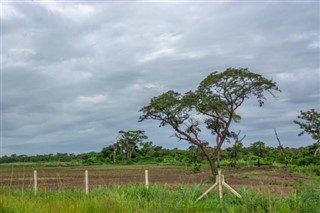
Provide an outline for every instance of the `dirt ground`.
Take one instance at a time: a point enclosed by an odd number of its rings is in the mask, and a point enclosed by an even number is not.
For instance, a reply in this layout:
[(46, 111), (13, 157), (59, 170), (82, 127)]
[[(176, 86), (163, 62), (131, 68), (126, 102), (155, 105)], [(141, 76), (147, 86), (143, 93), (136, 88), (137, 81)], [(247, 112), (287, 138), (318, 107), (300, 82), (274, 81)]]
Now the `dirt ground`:
[[(190, 169), (182, 167), (166, 166), (135, 166), (107, 166), (85, 167), (43, 167), (39, 168), (25, 167), (8, 167), (4, 168), (0, 167), (0, 184), (12, 188), (29, 188), (33, 187), (33, 170), (36, 169), (38, 176), (38, 187), (43, 189), (80, 188), (84, 188), (84, 171), (89, 170), (89, 182), (90, 188), (101, 186), (106, 186), (116, 184), (135, 184), (144, 183), (145, 179), (145, 170), (149, 170), (149, 180), (150, 184), (154, 183), (165, 184), (200, 184), (204, 189), (213, 183), (208, 182), (210, 175), (210, 171), (205, 171), (195, 174), (191, 173)], [(289, 194), (294, 192), (293, 184), (304, 181), (304, 178), (289, 172), (286, 169), (264, 166), (259, 168), (255, 167), (251, 168), (231, 169), (222, 170), (226, 182), (232, 187), (237, 188), (244, 186), (261, 190), (265, 190), (282, 195)]]

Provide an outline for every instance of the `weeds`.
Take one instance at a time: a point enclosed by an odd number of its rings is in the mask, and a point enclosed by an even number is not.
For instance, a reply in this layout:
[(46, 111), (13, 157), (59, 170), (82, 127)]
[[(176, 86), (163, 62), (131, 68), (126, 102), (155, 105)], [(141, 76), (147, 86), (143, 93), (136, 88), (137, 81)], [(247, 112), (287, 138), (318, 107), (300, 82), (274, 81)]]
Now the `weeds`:
[(0, 208), (0, 213), (9, 212), (46, 212), (50, 213), (63, 212), (153, 212), (224, 212), (253, 212), (257, 213), (264, 212), (295, 213), (302, 212), (309, 213), (314, 213), (319, 212), (320, 189), (319, 185), (305, 185), (296, 193), (285, 196), (279, 196), (261, 191), (254, 191), (247, 188), (241, 188), (239, 191), (243, 198), (241, 200), (227, 193), (224, 194), (224, 201), (221, 203), (216, 194), (211, 193), (200, 201), (196, 201), (197, 197), (202, 194), (199, 185), (187, 186), (157, 185), (155, 184), (146, 189), (144, 185), (117, 185), (109, 187), (99, 187), (91, 190), (89, 196), (85, 196), (83, 190), (75, 189), (40, 191), (36, 197), (31, 190), (20, 190), (16, 189), (0, 188), (1, 203)]

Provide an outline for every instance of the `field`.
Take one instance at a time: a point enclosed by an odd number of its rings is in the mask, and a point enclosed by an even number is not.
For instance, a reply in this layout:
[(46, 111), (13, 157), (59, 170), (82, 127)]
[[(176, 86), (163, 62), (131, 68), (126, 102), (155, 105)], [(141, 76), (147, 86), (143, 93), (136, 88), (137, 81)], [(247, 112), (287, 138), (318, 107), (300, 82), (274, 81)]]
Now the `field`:
[[(188, 168), (176, 166), (141, 166), (133, 165), (131, 166), (119, 166), (75, 167), (42, 167), (38, 168), (30, 167), (7, 167), (1, 169), (0, 180), (0, 184), (12, 188), (33, 188), (33, 170), (38, 170), (38, 184), (39, 188), (48, 189), (79, 188), (83, 188), (84, 182), (84, 171), (89, 170), (89, 180), (91, 188), (118, 184), (135, 184), (144, 183), (144, 171), (149, 170), (149, 179), (151, 183), (166, 184), (197, 184), (206, 185), (210, 175), (209, 171), (203, 171), (194, 175)], [(223, 171), (227, 182), (236, 187), (242, 186), (246, 186), (258, 188), (266, 188), (273, 189), (280, 194), (290, 193), (294, 191), (292, 185), (303, 182), (306, 178), (289, 172), (282, 168), (274, 168), (267, 166), (262, 167), (257, 167), (237, 169), (230, 169)]]
[[(287, 169), (268, 166), (236, 169), (227, 169), (223, 170), (226, 182), (234, 188), (244, 197), (241, 201), (224, 190), (224, 203), (220, 203), (216, 192), (211, 193), (201, 201), (196, 201), (198, 196), (213, 184), (208, 170), (204, 169), (199, 173), (193, 174), (189, 168), (181, 166), (164, 166), (142, 165), (116, 166), (68, 167), (49, 167), (11, 166), (0, 166), (0, 193), (1, 199), (0, 212), (320, 212), (320, 181), (318, 177), (302, 173), (291, 172)], [(85, 196), (84, 189), (84, 170), (89, 170), (89, 181), (90, 191), (89, 196)], [(33, 169), (38, 170), (38, 195), (34, 195), (32, 190), (33, 184)], [(146, 190), (144, 183), (144, 172), (147, 168), (149, 172), (150, 189)]]

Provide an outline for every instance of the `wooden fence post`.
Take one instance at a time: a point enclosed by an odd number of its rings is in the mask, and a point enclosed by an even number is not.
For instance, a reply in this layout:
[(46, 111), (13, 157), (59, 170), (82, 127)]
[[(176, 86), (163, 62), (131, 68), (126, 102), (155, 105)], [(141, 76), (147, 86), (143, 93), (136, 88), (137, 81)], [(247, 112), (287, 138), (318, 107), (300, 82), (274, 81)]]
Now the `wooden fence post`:
[(222, 186), (222, 182), (221, 171), (219, 168), (218, 173), (218, 186), (219, 194), (220, 202), (222, 202), (223, 198)]
[(88, 170), (85, 170), (85, 194), (88, 195), (89, 193), (89, 185), (88, 174)]
[(214, 185), (213, 185), (205, 192), (200, 196), (198, 197), (197, 201), (201, 200), (201, 199), (217, 186), (218, 186), (219, 196), (221, 203), (223, 200), (223, 195), (222, 186), (226, 187), (230, 192), (239, 198), (242, 199), (241, 195), (237, 192), (230, 186), (226, 183), (225, 183), (224, 179), (224, 175), (221, 174), (221, 170), (219, 168), (218, 173), (218, 175), (216, 177), (216, 181)]
[(225, 184), (224, 177), (222, 174), (222, 185), (226, 187), (230, 192), (239, 198), (242, 199), (242, 196), (230, 186), (226, 183)]
[(145, 170), (145, 181), (146, 189), (150, 188), (149, 187), (149, 183), (148, 174), (148, 170)]
[(38, 194), (37, 193), (37, 172), (38, 171), (34, 170), (34, 195)]
[(218, 185), (218, 176), (216, 176), (216, 180), (215, 184), (210, 187), (210, 188), (199, 197), (198, 197), (197, 201), (201, 200), (204, 196), (205, 196)]

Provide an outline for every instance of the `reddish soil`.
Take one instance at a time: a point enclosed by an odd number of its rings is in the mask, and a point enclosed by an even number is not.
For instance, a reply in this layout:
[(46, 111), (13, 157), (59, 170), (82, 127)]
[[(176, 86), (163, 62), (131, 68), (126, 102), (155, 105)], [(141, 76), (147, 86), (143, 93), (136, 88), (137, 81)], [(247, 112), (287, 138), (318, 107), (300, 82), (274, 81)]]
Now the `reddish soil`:
[[(26, 188), (33, 187), (33, 171), (35, 168), (38, 172), (38, 187), (46, 189), (69, 188), (83, 188), (84, 182), (84, 172), (87, 168), (89, 172), (89, 180), (90, 188), (99, 186), (103, 186), (117, 184), (135, 184), (144, 183), (144, 170), (149, 169), (149, 183), (172, 184), (201, 184), (203, 188), (208, 188), (208, 180), (210, 175), (209, 171), (196, 174), (192, 174), (189, 169), (182, 167), (158, 166), (122, 166), (114, 167), (102, 166), (100, 167), (46, 167), (36, 168), (24, 167), (0, 168), (0, 185), (4, 185), (13, 188)], [(284, 169), (267, 167), (253, 168), (229, 169), (222, 171), (226, 182), (231, 186), (236, 188), (244, 186), (254, 188), (263, 191), (267, 190), (272, 193), (282, 194), (286, 194), (294, 192), (293, 184), (303, 182), (304, 178), (291, 173)]]

